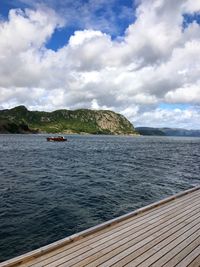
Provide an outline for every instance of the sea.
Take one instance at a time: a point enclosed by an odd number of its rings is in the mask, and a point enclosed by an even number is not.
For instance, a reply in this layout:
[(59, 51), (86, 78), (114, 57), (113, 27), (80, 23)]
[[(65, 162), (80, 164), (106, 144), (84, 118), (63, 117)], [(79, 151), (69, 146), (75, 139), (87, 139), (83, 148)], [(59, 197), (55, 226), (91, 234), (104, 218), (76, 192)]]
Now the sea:
[(0, 261), (14, 257), (66, 237), (70, 235), (129, 212), (179, 192), (200, 184), (200, 142), (199, 138), (123, 136), (66, 135), (68, 142), (46, 142), (47, 135), (10, 135), (0, 135)]

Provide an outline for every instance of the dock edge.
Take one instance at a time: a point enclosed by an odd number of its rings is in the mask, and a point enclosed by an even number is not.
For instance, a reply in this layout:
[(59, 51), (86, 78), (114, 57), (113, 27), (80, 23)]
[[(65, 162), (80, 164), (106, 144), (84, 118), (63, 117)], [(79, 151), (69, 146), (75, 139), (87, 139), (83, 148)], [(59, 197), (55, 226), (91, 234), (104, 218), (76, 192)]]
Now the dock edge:
[(200, 186), (197, 186), (190, 189), (186, 190), (164, 199), (148, 205), (144, 207), (138, 209), (134, 211), (121, 216), (110, 220), (93, 227), (90, 228), (57, 241), (32, 251), (13, 258), (0, 263), (0, 267), (13, 267), (26, 262), (32, 259), (36, 258), (54, 250), (64, 246), (72, 242), (82, 238), (89, 235), (97, 232), (110, 226), (118, 223), (144, 212), (152, 209), (166, 203), (176, 199), (200, 189)]

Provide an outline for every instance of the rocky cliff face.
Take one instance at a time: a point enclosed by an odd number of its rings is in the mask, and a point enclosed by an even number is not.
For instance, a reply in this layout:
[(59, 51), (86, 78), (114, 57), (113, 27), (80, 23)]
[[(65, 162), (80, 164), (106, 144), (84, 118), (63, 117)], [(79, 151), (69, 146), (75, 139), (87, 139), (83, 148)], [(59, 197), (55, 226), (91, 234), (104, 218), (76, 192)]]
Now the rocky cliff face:
[(102, 134), (125, 134), (132, 135), (137, 134), (132, 124), (123, 116), (114, 112), (105, 110), (95, 111), (94, 110), (82, 109), (73, 111), (67, 110), (59, 110), (52, 112), (28, 111), (25, 106), (21, 106), (8, 110), (4, 110), (0, 111), (0, 120), (18, 125), (26, 125), (31, 132), (31, 130), (50, 133), (79, 133)]
[(117, 114), (111, 111), (97, 111), (97, 114), (95, 114), (96, 122), (98, 126), (101, 130), (107, 130), (114, 134), (115, 133), (119, 134), (123, 134), (125, 132), (130, 130), (130, 131), (134, 130), (132, 124), (123, 116), (119, 114)]

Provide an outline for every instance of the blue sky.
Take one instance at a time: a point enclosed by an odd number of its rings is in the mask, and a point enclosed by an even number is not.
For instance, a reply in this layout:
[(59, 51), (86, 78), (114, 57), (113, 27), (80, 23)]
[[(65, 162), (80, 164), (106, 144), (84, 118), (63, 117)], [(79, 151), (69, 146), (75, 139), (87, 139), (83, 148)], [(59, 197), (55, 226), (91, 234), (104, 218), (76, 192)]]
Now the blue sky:
[(194, 14), (189, 13), (187, 14), (185, 14), (183, 15), (184, 19), (183, 24), (183, 28), (187, 28), (191, 23), (196, 22), (199, 24), (200, 24), (200, 14), (198, 13), (192, 13)]
[(0, 4), (1, 15), (4, 19), (8, 19), (9, 10), (15, 8), (19, 8), (23, 10), (29, 8), (37, 9), (38, 6), (45, 6), (53, 9), (62, 16), (66, 23), (61, 29), (56, 29), (54, 33), (46, 46), (51, 49), (56, 50), (62, 47), (70, 37), (76, 30), (83, 30), (87, 28), (91, 28), (105, 32), (111, 35), (113, 39), (118, 37), (123, 34), (126, 29), (134, 20), (134, 13), (136, 6), (135, 2), (131, 0), (124, 0), (98, 1), (76, 0), (77, 1), (65, 0), (54, 1), (48, 0), (44, 1), (38, 0), (34, 1), (30, 0), (2, 0)]
[[(45, 6), (53, 9), (61, 15), (66, 21), (66, 25), (59, 29), (55, 29), (54, 33), (51, 37), (46, 46), (51, 49), (56, 50), (64, 46), (72, 34), (77, 30), (83, 30), (90, 27), (96, 30), (100, 30), (109, 34), (110, 34), (113, 39), (123, 35), (128, 26), (136, 20), (135, 11), (138, 5), (137, 1), (131, 0), (127, 0), (95, 1), (93, 6), (92, 1), (84, 0), (78, 0), (74, 1), (68, 0), (60, 0), (56, 1), (48, 0), (1, 0), (0, 5), (0, 14), (3, 19), (8, 19), (9, 10), (17, 8), (24, 10), (24, 9), (29, 8), (37, 9), (38, 6)], [(187, 28), (189, 25), (195, 21), (200, 23), (200, 13), (186, 13), (182, 15), (184, 16), (183, 25), (183, 29)], [(69, 13), (73, 13), (74, 18), (69, 21)], [(82, 10), (88, 10), (83, 15), (81, 12)]]
[(51, 110), (62, 108), (74, 109), (79, 108), (110, 109), (123, 114), (137, 126), (176, 126), (188, 128), (200, 128), (200, 116), (199, 112), (200, 96), (200, 80), (199, 76), (200, 64), (200, 2), (191, 0), (164, 1), (160, 0), (84, 0), (0, 0), (0, 68), (0, 109), (9, 108), (15, 105), (24, 104), (30, 109)]

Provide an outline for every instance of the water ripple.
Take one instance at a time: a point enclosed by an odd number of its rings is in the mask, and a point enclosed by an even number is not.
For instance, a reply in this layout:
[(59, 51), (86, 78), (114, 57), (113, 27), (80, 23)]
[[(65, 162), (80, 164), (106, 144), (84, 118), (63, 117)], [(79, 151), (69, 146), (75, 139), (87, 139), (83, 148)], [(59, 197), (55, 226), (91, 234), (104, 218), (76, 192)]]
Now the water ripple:
[(46, 135), (0, 135), (0, 142), (0, 261), (10, 258), (47, 244), (64, 237), (138, 208), (199, 184), (200, 162), (200, 138), (128, 137), (104, 136), (67, 136), (70, 142), (62, 143), (56, 143), (46, 142)]

